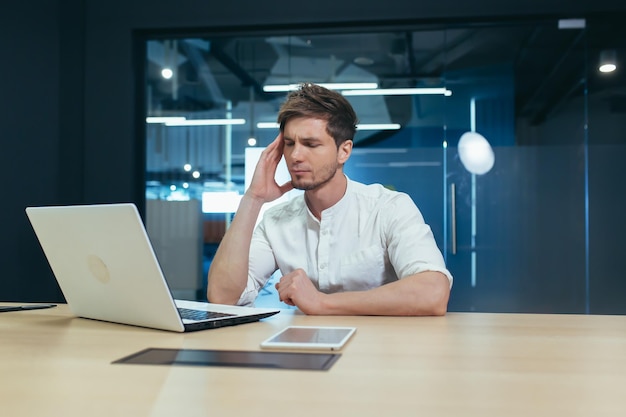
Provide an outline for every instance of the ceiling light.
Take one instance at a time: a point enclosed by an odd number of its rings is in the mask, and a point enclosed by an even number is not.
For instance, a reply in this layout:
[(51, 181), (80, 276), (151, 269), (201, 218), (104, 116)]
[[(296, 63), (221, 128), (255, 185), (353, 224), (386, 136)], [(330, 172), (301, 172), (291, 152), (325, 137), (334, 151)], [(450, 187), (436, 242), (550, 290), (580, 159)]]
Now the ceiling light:
[(558, 28), (561, 29), (585, 29), (586, 25), (586, 19), (582, 18), (583, 19), (578, 19), (574, 18), (572, 19), (560, 19), (558, 22)]
[(146, 117), (146, 123), (161, 123), (174, 122), (178, 121), (178, 122), (186, 120), (186, 118), (184, 117)]
[(358, 65), (363, 66), (368, 66), (373, 65), (374, 61), (372, 58), (367, 57), (363, 56), (359, 56), (359, 57), (354, 58), (353, 62)]
[(605, 73), (609, 73), (615, 71), (617, 67), (616, 64), (616, 54), (615, 50), (603, 50), (600, 55), (600, 60), (599, 71)]
[(192, 119), (190, 120), (185, 120), (171, 121), (165, 122), (165, 126), (200, 126), (223, 125), (240, 125), (245, 124), (246, 120), (244, 119)]
[(381, 95), (441, 95), (450, 96), (452, 95), (452, 91), (442, 87), (440, 88), (405, 88), (383, 89), (355, 90), (346, 90), (341, 92), (345, 96), (358, 96)]
[(256, 126), (260, 129), (279, 128), (279, 124), (275, 122), (258, 122)]
[(173, 75), (173, 71), (169, 68), (164, 68), (163, 70), (162, 68), (161, 74), (164, 79), (171, 79)]
[[(337, 90), (345, 90), (352, 89), (356, 90), (367, 89), (374, 89), (378, 88), (378, 83), (317, 83), (315, 84), (324, 87), (328, 89)], [(299, 89), (302, 84), (299, 83), (297, 84), (268, 85), (263, 86), (263, 90), (266, 92), (284, 92), (293, 91)]]
[(612, 72), (616, 70), (616, 66), (617, 65), (608, 63), (609, 64), (603, 64), (599, 66), (599, 71), (603, 73), (608, 73)]
[(400, 129), (401, 125), (396, 123), (389, 123), (385, 124), (358, 124), (357, 126), (357, 130), (396, 130)]

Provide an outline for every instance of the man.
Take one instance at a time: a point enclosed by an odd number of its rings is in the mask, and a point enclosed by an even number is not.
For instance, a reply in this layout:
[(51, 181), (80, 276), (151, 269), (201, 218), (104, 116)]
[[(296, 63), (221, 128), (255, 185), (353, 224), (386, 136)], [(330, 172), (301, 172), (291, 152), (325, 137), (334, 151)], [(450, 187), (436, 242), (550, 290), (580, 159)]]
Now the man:
[[(280, 134), (261, 154), (249, 187), (242, 199), (237, 212), (216, 253), (209, 272), (207, 297), (213, 303), (251, 305), (260, 290), (277, 268), (283, 274), (276, 286), (280, 300), (299, 309), (306, 314), (327, 315), (445, 315), (452, 281), (430, 230), (416, 206), (406, 194), (388, 190), (379, 185), (364, 185), (348, 179), (343, 172), (343, 166), (351, 154), (357, 119), (351, 105), (341, 94), (313, 84), (302, 84), (298, 90), (289, 94), (278, 115)], [(304, 190), (304, 194), (268, 209), (255, 230), (255, 224), (263, 204), (275, 200), (293, 188)], [(274, 179), (277, 166), (283, 155), (292, 181), (279, 186)]]

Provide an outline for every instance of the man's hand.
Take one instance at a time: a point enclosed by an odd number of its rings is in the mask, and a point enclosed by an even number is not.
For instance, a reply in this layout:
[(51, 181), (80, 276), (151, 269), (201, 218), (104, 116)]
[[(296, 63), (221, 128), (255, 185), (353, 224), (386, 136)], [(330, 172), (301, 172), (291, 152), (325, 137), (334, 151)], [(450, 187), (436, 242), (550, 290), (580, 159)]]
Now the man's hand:
[(274, 201), (293, 188), (291, 181), (280, 186), (276, 183), (275, 178), (277, 167), (283, 155), (284, 142), (283, 137), (281, 132), (271, 144), (263, 151), (257, 164), (250, 185), (246, 194), (256, 200), (262, 201), (264, 203)]
[(298, 307), (303, 313), (311, 315), (320, 314), (324, 314), (322, 304), (322, 300), (327, 295), (317, 290), (306, 273), (301, 269), (297, 269), (281, 277), (278, 283), (275, 284), (280, 300), (289, 305)]

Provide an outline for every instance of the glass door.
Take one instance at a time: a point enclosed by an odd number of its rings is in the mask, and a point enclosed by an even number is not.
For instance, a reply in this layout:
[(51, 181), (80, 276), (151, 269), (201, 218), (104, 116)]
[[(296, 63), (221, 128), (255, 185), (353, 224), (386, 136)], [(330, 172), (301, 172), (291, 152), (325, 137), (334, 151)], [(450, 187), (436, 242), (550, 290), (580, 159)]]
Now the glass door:
[[(455, 71), (453, 61), (446, 72), (446, 80), (455, 93), (447, 98), (447, 120), (446, 185), (449, 196), (450, 238), (446, 247), (447, 263), (455, 278), (450, 311), (479, 311), (572, 313), (585, 311), (586, 254), (585, 179), (585, 60), (584, 27), (559, 28), (559, 21), (549, 21), (544, 23), (503, 27), (474, 28), (470, 37), (465, 38), (467, 59), (480, 63), (471, 70)], [(493, 44), (484, 51), (495, 48), (505, 51), (496, 62), (488, 55), (480, 55), (480, 42)], [(449, 30), (448, 34), (449, 54), (454, 54), (461, 42), (455, 41), (465, 30)]]

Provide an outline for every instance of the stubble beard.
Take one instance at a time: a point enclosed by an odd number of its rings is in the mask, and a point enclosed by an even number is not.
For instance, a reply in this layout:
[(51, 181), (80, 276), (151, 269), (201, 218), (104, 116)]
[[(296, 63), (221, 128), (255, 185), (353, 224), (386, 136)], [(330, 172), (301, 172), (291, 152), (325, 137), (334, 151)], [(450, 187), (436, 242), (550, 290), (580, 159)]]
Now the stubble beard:
[(318, 175), (313, 176), (312, 180), (308, 181), (300, 180), (292, 178), (292, 184), (295, 189), (306, 191), (317, 189), (331, 181), (337, 173), (339, 165), (338, 163), (333, 163), (325, 166), (320, 169), (319, 174), (320, 172), (319, 179), (317, 179)]

